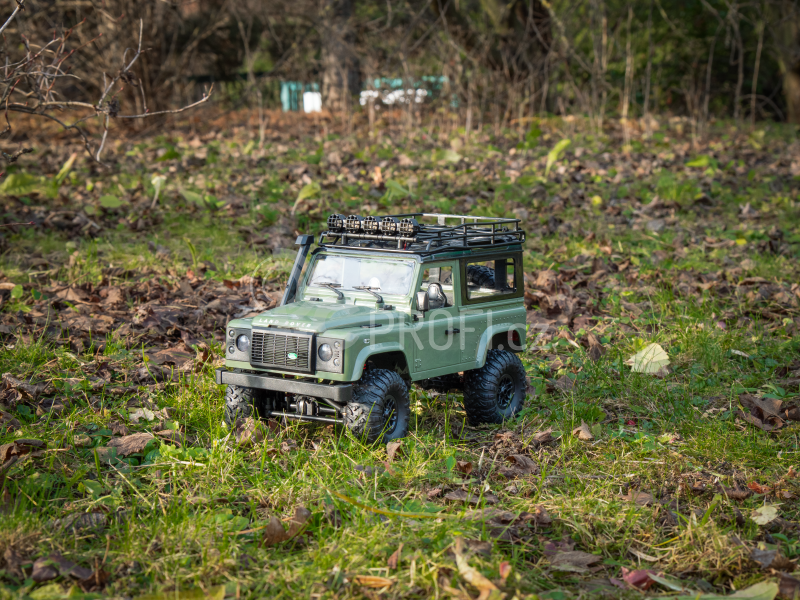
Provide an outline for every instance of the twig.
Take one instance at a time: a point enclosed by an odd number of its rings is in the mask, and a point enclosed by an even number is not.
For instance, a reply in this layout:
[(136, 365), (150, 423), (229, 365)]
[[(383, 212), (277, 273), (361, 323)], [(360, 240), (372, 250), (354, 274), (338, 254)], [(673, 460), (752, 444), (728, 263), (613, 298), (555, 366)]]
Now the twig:
[(14, 19), (19, 11), (24, 9), (24, 4), (25, 0), (17, 0), (17, 6), (10, 17), (0, 29), (0, 36), (8, 26)]
[(213, 84), (208, 93), (204, 94), (202, 99), (194, 103), (178, 109), (159, 111), (151, 113), (144, 113), (136, 115), (119, 115), (115, 118), (122, 119), (135, 119), (148, 118), (154, 116), (169, 114), (178, 114), (195, 107), (208, 101), (212, 95), (213, 89)]

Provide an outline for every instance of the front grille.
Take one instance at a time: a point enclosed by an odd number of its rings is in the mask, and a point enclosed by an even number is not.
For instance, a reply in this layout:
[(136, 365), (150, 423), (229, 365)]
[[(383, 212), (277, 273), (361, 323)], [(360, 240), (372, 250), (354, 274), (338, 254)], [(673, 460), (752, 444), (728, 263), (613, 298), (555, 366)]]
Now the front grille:
[[(267, 367), (278, 368), (283, 370), (308, 372), (312, 371), (312, 335), (297, 333), (261, 331), (254, 331), (252, 336), (251, 355), (250, 361), (252, 365)], [(296, 354), (296, 358), (289, 357)]]

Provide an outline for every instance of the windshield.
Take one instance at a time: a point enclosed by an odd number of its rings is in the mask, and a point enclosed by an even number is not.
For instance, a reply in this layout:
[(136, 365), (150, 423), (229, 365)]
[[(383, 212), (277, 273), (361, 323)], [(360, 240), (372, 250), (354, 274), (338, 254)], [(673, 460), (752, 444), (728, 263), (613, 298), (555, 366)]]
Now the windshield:
[(383, 260), (379, 259), (334, 255), (319, 255), (315, 262), (309, 280), (309, 286), (320, 287), (329, 287), (324, 284), (331, 284), (339, 290), (353, 290), (358, 287), (368, 287), (372, 290), (388, 294), (405, 295), (410, 291), (414, 270), (414, 261)]

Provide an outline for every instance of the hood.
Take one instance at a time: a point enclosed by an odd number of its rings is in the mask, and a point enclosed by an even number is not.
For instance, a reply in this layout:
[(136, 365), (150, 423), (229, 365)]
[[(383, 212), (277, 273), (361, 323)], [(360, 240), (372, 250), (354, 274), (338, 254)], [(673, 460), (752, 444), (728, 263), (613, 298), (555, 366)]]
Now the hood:
[(319, 333), (332, 329), (356, 327), (366, 325), (397, 323), (406, 319), (405, 313), (392, 310), (388, 311), (380, 310), (364, 305), (340, 304), (300, 301), (266, 311), (252, 319), (253, 327), (265, 327), (269, 326), (281, 328), (294, 329)]

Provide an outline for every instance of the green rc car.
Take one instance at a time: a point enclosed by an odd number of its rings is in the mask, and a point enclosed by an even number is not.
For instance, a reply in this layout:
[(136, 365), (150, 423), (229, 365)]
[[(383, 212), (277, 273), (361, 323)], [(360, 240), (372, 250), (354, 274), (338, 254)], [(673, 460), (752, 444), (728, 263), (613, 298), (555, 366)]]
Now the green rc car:
[(305, 270), (304, 266), (312, 244), (312, 235), (297, 238), (299, 249), (281, 304), (255, 317), (229, 321), (226, 333), (226, 366), (215, 371), (217, 384), (227, 384), (225, 420), (229, 426), (248, 416), (283, 418), (343, 425), (369, 443), (400, 438), (407, 434), (410, 412), (409, 391), (413, 383), (426, 390), (463, 392), (463, 405), (470, 424), (499, 423), (518, 414), (526, 397), (526, 374), (517, 354), (525, 348), (526, 323), (523, 295), (522, 245), (526, 237), (517, 220), (416, 213), (377, 217), (331, 215)]

